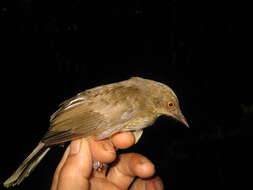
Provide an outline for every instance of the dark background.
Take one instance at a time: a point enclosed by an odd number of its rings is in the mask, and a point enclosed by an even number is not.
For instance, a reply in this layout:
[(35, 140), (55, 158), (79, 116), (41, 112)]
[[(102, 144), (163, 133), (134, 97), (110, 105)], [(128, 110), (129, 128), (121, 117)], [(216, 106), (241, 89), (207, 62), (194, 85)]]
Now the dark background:
[[(65, 1), (43, 1), (22, 0), (18, 1), (1, 1), (1, 54), (1, 77), (2, 113), (1, 138), (2, 142), (0, 183), (2, 183), (17, 167), (20, 163), (34, 148), (49, 126), (49, 117), (57, 108), (59, 103), (81, 91), (100, 85), (127, 79), (132, 76), (138, 76), (163, 82), (173, 88), (178, 96), (183, 112), (192, 128), (188, 129), (173, 120), (162, 117), (151, 127), (146, 129), (139, 143), (127, 151), (134, 151), (145, 155), (156, 164), (157, 174), (163, 179), (166, 189), (180, 190), (185, 189), (223, 189), (239, 185), (240, 187), (249, 185), (252, 178), (251, 165), (252, 114), (253, 110), (252, 97), (252, 71), (246, 66), (252, 62), (250, 58), (251, 48), (247, 7), (237, 3), (216, 1), (139, 1), (99, 1), (88, 2), (79, 0)], [(15, 189), (49, 189), (54, 170), (64, 150), (60, 148), (51, 150), (31, 176)]]

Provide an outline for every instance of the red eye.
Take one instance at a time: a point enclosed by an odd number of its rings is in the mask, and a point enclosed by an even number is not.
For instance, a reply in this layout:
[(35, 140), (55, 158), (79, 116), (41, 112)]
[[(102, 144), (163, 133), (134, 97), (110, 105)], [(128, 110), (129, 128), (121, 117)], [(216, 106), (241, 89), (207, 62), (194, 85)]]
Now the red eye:
[(169, 105), (169, 107), (173, 107), (175, 105), (171, 102), (167, 105)]

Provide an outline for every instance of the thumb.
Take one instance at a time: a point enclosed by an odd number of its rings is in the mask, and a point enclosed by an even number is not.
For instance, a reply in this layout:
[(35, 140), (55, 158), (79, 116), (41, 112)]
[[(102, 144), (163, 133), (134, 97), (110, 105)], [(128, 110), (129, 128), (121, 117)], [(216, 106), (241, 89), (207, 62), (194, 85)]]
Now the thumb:
[(92, 158), (88, 141), (84, 138), (76, 140), (75, 140), (71, 142), (70, 147), (70, 151), (69, 155), (62, 168), (60, 173), (59, 178), (57, 189), (60, 190), (70, 190), (68, 189), (83, 190), (88, 189), (89, 185), (88, 179), (91, 174), (92, 170)]

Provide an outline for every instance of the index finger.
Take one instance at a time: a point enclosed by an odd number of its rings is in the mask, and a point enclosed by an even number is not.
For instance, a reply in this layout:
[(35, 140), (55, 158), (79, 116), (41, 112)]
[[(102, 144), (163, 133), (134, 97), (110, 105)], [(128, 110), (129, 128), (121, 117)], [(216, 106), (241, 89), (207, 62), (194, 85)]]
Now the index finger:
[(111, 141), (116, 148), (120, 149), (124, 149), (128, 148), (133, 145), (134, 145), (135, 141), (135, 139), (134, 135), (130, 132), (120, 132), (115, 134), (111, 137)]
[(119, 149), (124, 149), (129, 147), (133, 145), (135, 141), (135, 139), (131, 132), (121, 132), (123, 133), (118, 133), (109, 138), (101, 140), (90, 140), (90, 142), (92, 154), (96, 159), (97, 160), (103, 163), (109, 163), (115, 160), (116, 156), (116, 150)]

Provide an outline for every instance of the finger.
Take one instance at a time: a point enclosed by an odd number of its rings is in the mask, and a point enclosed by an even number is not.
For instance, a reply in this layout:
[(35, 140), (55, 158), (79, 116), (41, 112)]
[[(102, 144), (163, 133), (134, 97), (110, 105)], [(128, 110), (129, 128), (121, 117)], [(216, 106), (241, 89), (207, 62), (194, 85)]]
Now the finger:
[(106, 140), (100, 140), (98, 141), (94, 140), (90, 140), (90, 145), (92, 154), (96, 159), (97, 160), (103, 163), (109, 163), (113, 161), (116, 157), (116, 152), (114, 146), (109, 139), (104, 139)]
[(58, 181), (59, 177), (59, 174), (69, 154), (69, 152), (70, 148), (68, 147), (65, 151), (65, 152), (60, 162), (57, 167), (55, 172), (54, 175), (51, 187), (51, 190), (56, 190), (57, 188)]
[[(100, 161), (102, 163), (109, 163), (115, 160), (116, 156), (116, 150), (119, 149), (127, 148), (134, 144), (135, 140), (134, 137), (131, 132), (121, 132), (123, 133), (118, 133), (114, 135), (109, 139), (99, 140), (100, 141), (92, 140), (90, 141), (92, 153), (94, 158), (96, 161)], [(102, 171), (100, 171), (94, 170), (92, 175), (94, 176), (92, 177), (105, 177), (106, 170), (103, 166)]]
[(162, 190), (164, 189), (162, 181), (159, 177), (154, 177), (156, 178), (146, 179), (141, 179), (139, 178), (136, 180), (135, 181), (131, 187), (130, 190)]
[(148, 160), (148, 159), (141, 155), (136, 153), (129, 153), (127, 154), (123, 154), (119, 156), (119, 160), (115, 164), (110, 170), (107, 176), (107, 179), (122, 189), (127, 189), (136, 176), (140, 177), (141, 178), (147, 178), (152, 176), (155, 172), (155, 168), (151, 161)]
[(90, 181), (90, 190), (106, 190), (104, 189), (113, 190), (122, 190), (119, 188), (115, 185), (106, 179), (104, 178), (92, 178)]
[(89, 187), (89, 183), (88, 179), (91, 173), (92, 169), (92, 157), (88, 141), (84, 138), (76, 140), (75, 140), (71, 142), (70, 147), (70, 151), (69, 155), (64, 164), (62, 168), (59, 176), (57, 189), (60, 190), (66, 190), (73, 189), (78, 190), (85, 189)]
[(131, 186), (130, 190), (146, 190), (146, 181), (140, 178), (136, 179), (132, 186)]
[(118, 149), (124, 149), (128, 148), (133, 145), (134, 145), (135, 141), (135, 138), (131, 132), (121, 132), (123, 133), (118, 133), (112, 136), (111, 139), (112, 142), (114, 146)]
[(110, 139), (98, 140), (100, 141), (94, 140), (90, 140), (90, 142), (92, 154), (97, 160), (103, 163), (109, 163), (116, 159), (116, 149), (120, 149), (127, 148), (134, 144), (135, 140), (133, 135), (129, 132), (123, 132), (113, 135)]

